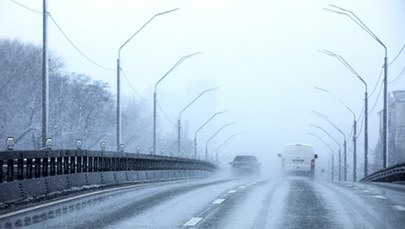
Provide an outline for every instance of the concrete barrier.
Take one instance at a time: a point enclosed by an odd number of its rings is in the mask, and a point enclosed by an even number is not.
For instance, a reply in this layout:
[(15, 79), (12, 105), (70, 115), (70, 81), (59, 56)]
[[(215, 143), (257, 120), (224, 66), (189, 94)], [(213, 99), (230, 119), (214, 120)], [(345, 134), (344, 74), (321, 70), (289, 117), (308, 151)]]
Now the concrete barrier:
[(20, 186), (21, 188), (22, 186), (22, 191), (23, 197), (28, 198), (32, 198), (45, 195), (48, 193), (49, 187), (48, 179), (43, 177), (42, 178), (38, 178), (20, 181), (19, 180)]
[(204, 176), (207, 176), (212, 173), (205, 171), (181, 170), (143, 170), (139, 171), (118, 171), (102, 172), (80, 173), (53, 176), (36, 178), (24, 180), (18, 180), (0, 184), (0, 204), (5, 204), (37, 198), (42, 198), (56, 194), (62, 191), (70, 191), (77, 190), (86, 186), (106, 186), (149, 181), (160, 181), (176, 179), (193, 178)]
[(4, 204), (5, 203), (16, 201), (24, 198), (22, 191), (20, 188), (20, 182), (10, 182), (1, 185), (0, 198)]
[(50, 193), (57, 192), (63, 190), (65, 190), (71, 188), (68, 182), (67, 181), (66, 176), (62, 175), (60, 176), (55, 176), (47, 178), (48, 184), (48, 194)]

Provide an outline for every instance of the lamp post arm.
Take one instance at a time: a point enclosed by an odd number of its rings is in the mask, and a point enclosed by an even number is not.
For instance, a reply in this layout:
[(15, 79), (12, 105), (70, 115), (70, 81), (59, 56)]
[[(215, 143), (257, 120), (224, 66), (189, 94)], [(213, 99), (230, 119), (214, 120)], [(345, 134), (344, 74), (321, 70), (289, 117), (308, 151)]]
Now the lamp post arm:
[(240, 135), (246, 132), (239, 132), (237, 133), (236, 133), (232, 135), (227, 139), (220, 145), (217, 147), (216, 152), (218, 152), (221, 147), (222, 147), (227, 143), (233, 138), (238, 135)]
[(236, 124), (237, 123), (234, 122), (226, 124), (219, 129), (207, 140), (207, 144), (219, 133), (225, 128), (228, 126)]
[(330, 94), (344, 106), (350, 111), (353, 116), (353, 119), (356, 120), (356, 116), (353, 110), (349, 107), (338, 97), (332, 92), (326, 89), (318, 87), (315, 86), (314, 89), (322, 91)]
[(168, 72), (165, 73), (167, 74), (165, 74), (156, 82), (155, 87), (155, 92), (156, 92), (158, 84), (168, 75), (178, 66), (185, 60), (195, 55), (200, 54), (202, 53), (200, 52), (195, 52), (197, 53), (193, 53), (182, 57), (170, 68)]
[(344, 12), (340, 12), (335, 10), (328, 9), (324, 9), (326, 10), (343, 15), (345, 15), (347, 16), (358, 25), (366, 32), (372, 37), (379, 43), (384, 47), (385, 51), (387, 51), (387, 49), (385, 45), (372, 31), (355, 13), (351, 11), (335, 5), (330, 4), (330, 6), (338, 9)]
[(201, 132), (201, 129), (205, 127), (212, 119), (218, 115), (229, 111), (220, 111), (222, 112), (218, 112), (211, 116), (202, 126), (198, 129), (197, 130), (195, 133), (195, 138), (200, 130)]
[(367, 92), (367, 83), (365, 81), (354, 69), (343, 57), (332, 52), (327, 50), (321, 50), (320, 52), (325, 54), (336, 58), (337, 59), (354, 74), (362, 81), (365, 86)]
[(365, 86), (365, 87), (367, 91), (367, 84), (365, 80), (356, 72), (353, 68), (342, 56), (338, 55), (336, 55), (337, 59), (341, 62), (354, 74), (362, 81)]
[(118, 51), (118, 59), (120, 59), (120, 53), (122, 48), (134, 37), (145, 27), (156, 17), (159, 16), (175, 11), (179, 9), (180, 8), (176, 8), (171, 10), (170, 10), (156, 14), (153, 16), (141, 27), (125, 42), (121, 45)]
[(220, 132), (225, 128), (228, 126), (233, 125), (236, 123), (234, 122), (226, 124), (223, 126), (212, 135), (207, 141), (205, 147), (205, 159), (208, 160), (208, 145), (211, 140)]
[(181, 119), (182, 113), (188, 108), (195, 102), (203, 95), (208, 92), (219, 89), (219, 87), (215, 87), (213, 88), (212, 88), (205, 90), (202, 92), (189, 103), (185, 108), (180, 111), (179, 115), (179, 119)]
[(183, 112), (195, 102), (204, 94), (210, 91), (218, 89), (220, 87), (214, 87), (216, 88), (212, 88), (205, 90), (202, 92), (193, 100), (179, 113), (178, 120), (178, 132), (178, 155), (180, 155), (181, 142), (181, 117)]
[(346, 136), (343, 131), (334, 124), (329, 118), (329, 117), (324, 114), (323, 114), (319, 112), (313, 111), (313, 113), (317, 116), (322, 118), (326, 121), (342, 134), (344, 138), (344, 140), (346, 140)]
[(334, 152), (333, 148), (328, 144), (320, 137), (317, 135), (310, 132), (308, 132), (306, 133), (315, 137), (319, 140), (333, 152)]
[(311, 124), (310, 125), (316, 128), (320, 129), (326, 134), (338, 145), (340, 151), (340, 145), (338, 141), (330, 134), (323, 128), (319, 126)]

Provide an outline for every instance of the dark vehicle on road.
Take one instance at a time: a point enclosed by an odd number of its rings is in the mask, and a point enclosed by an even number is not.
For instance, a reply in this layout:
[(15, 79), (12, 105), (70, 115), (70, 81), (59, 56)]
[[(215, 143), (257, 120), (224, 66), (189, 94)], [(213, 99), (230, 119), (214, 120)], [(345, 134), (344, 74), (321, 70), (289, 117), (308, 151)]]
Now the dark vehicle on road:
[(260, 175), (260, 167), (261, 163), (259, 163), (256, 157), (252, 155), (237, 155), (232, 162), (230, 162), (232, 174), (237, 176), (250, 175)]

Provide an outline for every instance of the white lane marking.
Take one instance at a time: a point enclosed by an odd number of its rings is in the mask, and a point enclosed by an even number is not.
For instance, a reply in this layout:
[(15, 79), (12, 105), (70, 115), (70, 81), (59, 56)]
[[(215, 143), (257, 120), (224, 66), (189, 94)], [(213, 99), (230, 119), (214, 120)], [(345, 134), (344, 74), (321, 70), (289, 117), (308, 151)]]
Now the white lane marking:
[(403, 206), (397, 205), (393, 205), (393, 207), (400, 211), (405, 211), (405, 207)]
[(367, 190), (363, 190), (364, 193), (369, 193), (371, 191)]
[(194, 217), (192, 218), (183, 225), (184, 226), (194, 226), (200, 222), (203, 218), (199, 217)]
[(386, 197), (379, 195), (374, 195), (373, 197), (381, 199), (386, 199)]
[(226, 199), (216, 199), (216, 200), (211, 203), (213, 204), (220, 204)]
[(229, 190), (228, 193), (233, 193), (237, 192), (237, 190)]
[(243, 185), (238, 187), (240, 188), (238, 189), (243, 189), (247, 187)]

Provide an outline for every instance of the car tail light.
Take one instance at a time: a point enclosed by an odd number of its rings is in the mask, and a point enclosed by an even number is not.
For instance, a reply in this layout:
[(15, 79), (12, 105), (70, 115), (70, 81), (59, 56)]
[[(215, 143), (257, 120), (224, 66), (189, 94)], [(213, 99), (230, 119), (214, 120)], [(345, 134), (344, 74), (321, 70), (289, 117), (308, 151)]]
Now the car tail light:
[(285, 167), (285, 159), (283, 157), (282, 162), (282, 167)]
[(314, 169), (315, 167), (315, 159), (312, 159), (311, 162), (311, 169)]

